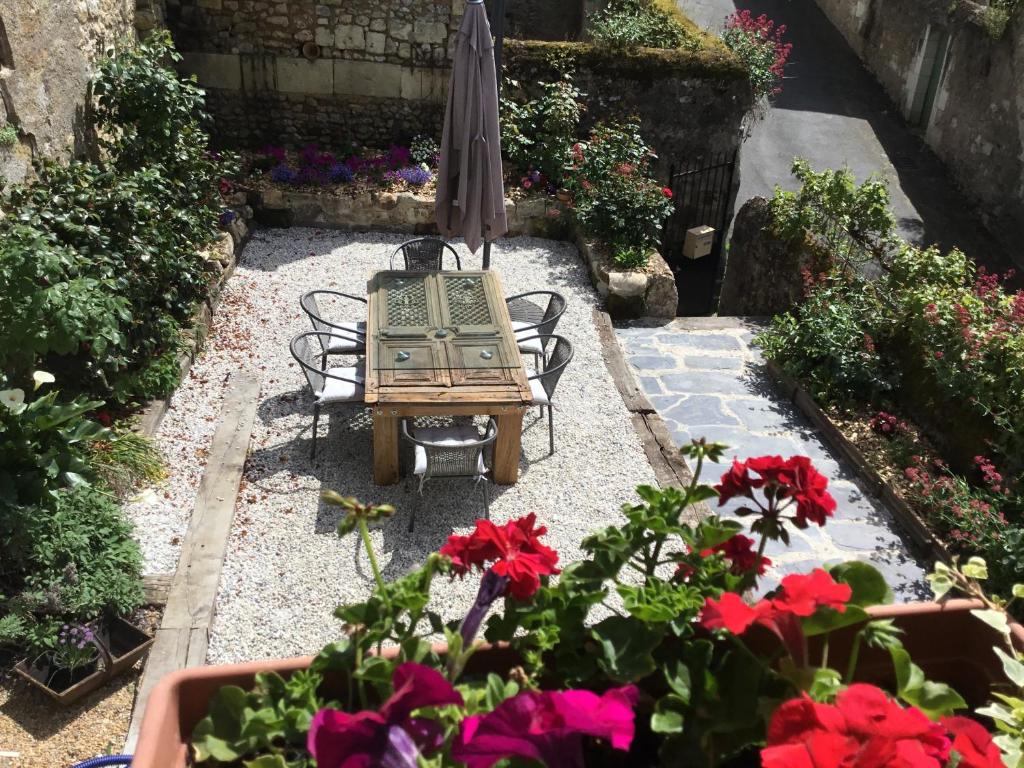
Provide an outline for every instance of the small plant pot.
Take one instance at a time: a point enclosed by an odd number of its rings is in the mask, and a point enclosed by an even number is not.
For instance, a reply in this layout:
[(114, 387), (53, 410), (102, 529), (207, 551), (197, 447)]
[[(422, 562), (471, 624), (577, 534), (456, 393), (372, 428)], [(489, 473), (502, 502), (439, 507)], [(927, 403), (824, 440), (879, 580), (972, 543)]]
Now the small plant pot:
[(100, 658), (90, 666), (72, 673), (47, 663), (35, 663), (24, 659), (14, 667), (14, 671), (33, 686), (41, 690), (62, 706), (67, 706), (98, 689), (113, 677), (131, 668), (148, 650), (155, 640), (125, 620), (118, 618), (99, 625), (94, 631), (100, 650)]

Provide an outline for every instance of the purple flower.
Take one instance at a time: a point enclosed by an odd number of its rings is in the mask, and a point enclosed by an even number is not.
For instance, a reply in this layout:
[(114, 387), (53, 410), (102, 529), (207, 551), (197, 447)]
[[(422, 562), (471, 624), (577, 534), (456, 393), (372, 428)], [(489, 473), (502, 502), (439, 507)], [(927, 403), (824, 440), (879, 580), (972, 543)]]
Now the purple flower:
[(463, 641), (463, 647), (468, 649), (477, 634), (480, 624), (493, 603), (504, 594), (509, 582), (509, 577), (496, 574), (490, 567), (483, 576), (474, 604), (469, 610), (460, 627), (460, 631)]
[(349, 183), (353, 180), (354, 174), (349, 165), (345, 163), (335, 163), (328, 172), (328, 177), (330, 181), (335, 182)]
[(292, 183), (299, 185), (322, 185), (325, 181), (325, 175), (318, 167), (307, 165), (299, 169)]
[(635, 715), (633, 710), (639, 695), (636, 686), (629, 685), (607, 691), (601, 696), (586, 690), (524, 692), (504, 701), (490, 713), (468, 717), (462, 723), (461, 732), (452, 749), (452, 757), (470, 768), (489, 768), (502, 759), (518, 757), (561, 768), (583, 768), (583, 736), (590, 736), (607, 740), (615, 750), (628, 751), (635, 733)]
[(226, 228), (232, 224), (236, 220), (237, 216), (236, 212), (227, 208), (220, 215), (218, 221), (221, 228)]
[(362, 711), (354, 714), (332, 709), (321, 709), (314, 717), (309, 730), (307, 745), (319, 768), (362, 768), (366, 766), (381, 766), (385, 768), (416, 768), (418, 754), (435, 751), (444, 741), (443, 727), (435, 720), (410, 716), (414, 710), (425, 707), (464, 704), (462, 697), (438, 671), (413, 662), (406, 662), (396, 667), (392, 679), (394, 692), (377, 711)]
[(417, 187), (422, 186), (427, 183), (433, 178), (433, 174), (428, 170), (418, 166), (407, 166), (397, 170), (389, 171), (384, 174), (384, 180), (389, 183), (395, 183), (403, 181), (412, 187)]
[(389, 149), (387, 156), (387, 164), (392, 168), (397, 168), (409, 165), (411, 158), (411, 152), (408, 147), (393, 145)]
[(279, 165), (286, 162), (286, 152), (283, 147), (274, 145), (266, 145), (260, 150), (261, 154), (275, 161)]
[(281, 164), (273, 168), (270, 172), (270, 178), (274, 181), (280, 183), (289, 184), (294, 183), (298, 172), (286, 165)]

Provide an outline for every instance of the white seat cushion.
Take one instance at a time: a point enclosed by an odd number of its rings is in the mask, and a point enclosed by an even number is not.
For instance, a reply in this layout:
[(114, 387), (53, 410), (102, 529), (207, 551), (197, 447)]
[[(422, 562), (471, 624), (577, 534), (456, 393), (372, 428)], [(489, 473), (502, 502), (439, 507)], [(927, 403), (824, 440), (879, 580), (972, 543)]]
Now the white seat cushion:
[[(416, 438), (425, 442), (438, 443), (447, 446), (458, 446), (471, 444), (482, 440), (476, 428), (470, 425), (451, 427), (431, 427), (411, 430), (411, 434)], [(426, 449), (416, 444), (415, 449), (414, 475), (421, 475), (425, 474), (427, 467)], [(477, 473), (482, 475), (486, 471), (483, 459), (483, 450), (478, 458)]]
[[(530, 337), (536, 337), (539, 332), (538, 329), (529, 327), (531, 324), (520, 321), (512, 321), (511, 325), (514, 330), (519, 350), (523, 352), (534, 354), (543, 354), (543, 347), (540, 339)], [(527, 328), (529, 330), (521, 330)]]
[(327, 369), (327, 373), (337, 376), (341, 376), (347, 379), (354, 379), (357, 383), (326, 377), (324, 386), (321, 391), (317, 394), (317, 398), (320, 403), (363, 401), (365, 390), (363, 383), (365, 379), (365, 369), (362, 365), (352, 367), (336, 367)]
[(534, 405), (546, 405), (550, 404), (550, 400), (542, 384), (540, 379), (533, 379), (529, 380)]
[[(362, 322), (355, 323), (343, 323), (339, 324), (344, 336), (320, 337), (327, 339), (327, 354), (341, 354), (365, 351), (365, 343), (366, 323)], [(358, 336), (359, 340), (352, 338)]]

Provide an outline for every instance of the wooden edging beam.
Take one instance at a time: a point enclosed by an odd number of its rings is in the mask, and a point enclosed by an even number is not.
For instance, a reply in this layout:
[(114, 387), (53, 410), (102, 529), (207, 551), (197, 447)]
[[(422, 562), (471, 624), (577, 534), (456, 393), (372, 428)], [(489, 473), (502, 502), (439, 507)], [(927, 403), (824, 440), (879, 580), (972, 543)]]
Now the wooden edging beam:
[(869, 492), (881, 500), (893, 515), (899, 525), (906, 531), (921, 554), (933, 560), (950, 561), (952, 554), (942, 541), (932, 532), (918, 514), (873, 467), (859, 449), (838, 428), (802, 386), (786, 373), (773, 360), (766, 360), (766, 370), (779, 392), (793, 403), (820, 433), (825, 441), (854, 471), (859, 480), (865, 485)]
[[(693, 476), (691, 470), (673, 442), (668, 428), (640, 388), (624, 356), (609, 315), (595, 308), (592, 318), (597, 329), (606, 366), (631, 416), (631, 420), (660, 486), (682, 489), (691, 483)], [(690, 521), (695, 522), (712, 514), (704, 502), (690, 508)]]
[(248, 373), (237, 373), (230, 379), (219, 424), (212, 440), (209, 458), (196, 497), (195, 505), (183, 543), (177, 570), (169, 587), (164, 614), (142, 676), (134, 705), (125, 748), (128, 754), (134, 749), (148, 697), (156, 683), (166, 675), (177, 670), (205, 664), (209, 634), (215, 614), (215, 601), (233, 519), (236, 499), (248, 451), (260, 390), (260, 380)]

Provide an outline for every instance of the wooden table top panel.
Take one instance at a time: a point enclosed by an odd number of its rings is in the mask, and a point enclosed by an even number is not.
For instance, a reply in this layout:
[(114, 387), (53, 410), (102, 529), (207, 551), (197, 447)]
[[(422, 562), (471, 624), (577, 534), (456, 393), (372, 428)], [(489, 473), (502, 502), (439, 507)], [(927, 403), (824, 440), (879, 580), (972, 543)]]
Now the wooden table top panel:
[[(494, 270), (481, 271), (447, 271), (432, 273), (414, 273), (402, 271), (386, 271), (377, 273), (368, 283), (368, 319), (366, 357), (365, 403), (369, 405), (421, 407), (440, 413), (445, 405), (458, 406), (460, 410), (477, 405), (489, 409), (500, 409), (504, 406), (529, 406), (532, 402), (531, 389), (518, 347), (514, 342), (515, 335), (508, 312), (500, 277)], [(506, 368), (510, 382), (506, 385), (494, 383), (450, 384), (449, 369), (438, 370), (432, 381), (425, 380), (414, 386), (385, 382), (391, 370), (377, 370), (377, 343), (381, 313), (377, 288), (383, 275), (433, 275), (459, 277), (480, 276), (484, 282), (489, 296), (491, 313), (504, 343), (509, 345), (520, 364), (513, 368)], [(425, 377), (430, 377), (431, 371), (423, 371)]]

